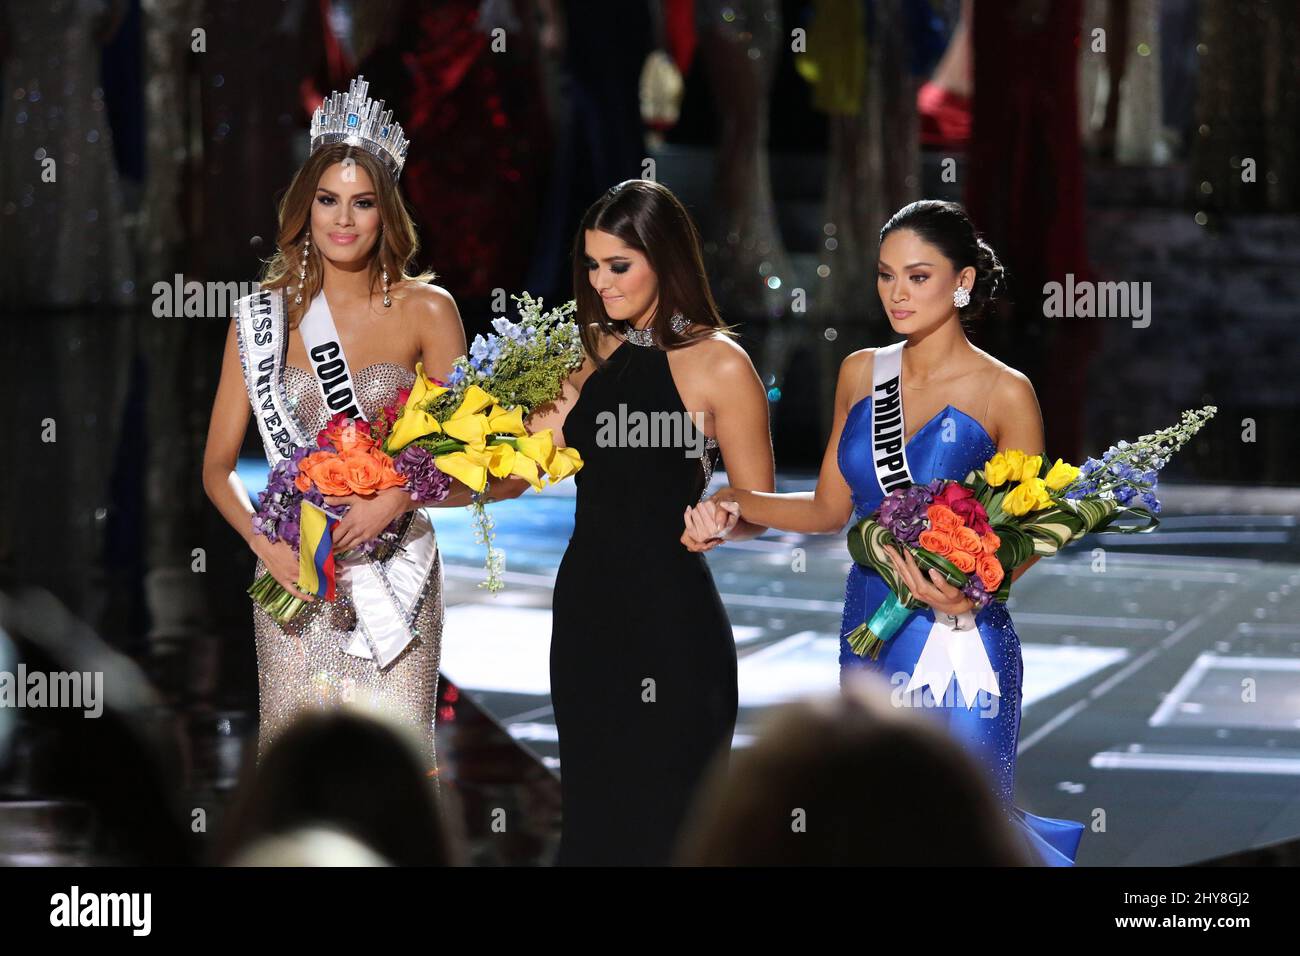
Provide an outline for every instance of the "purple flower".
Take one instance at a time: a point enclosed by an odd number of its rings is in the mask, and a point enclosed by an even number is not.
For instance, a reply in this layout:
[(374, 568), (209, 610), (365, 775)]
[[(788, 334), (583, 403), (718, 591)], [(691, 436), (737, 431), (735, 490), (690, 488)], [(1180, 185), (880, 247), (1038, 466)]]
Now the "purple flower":
[(877, 511), (879, 523), (901, 541), (912, 546), (918, 545), (920, 535), (927, 527), (926, 509), (933, 503), (933, 494), (928, 486), (912, 485), (905, 488), (893, 489), (882, 501)]
[(413, 500), (424, 502), (435, 502), (444, 499), (450, 491), (451, 478), (435, 466), (433, 457), (427, 449), (419, 446), (406, 446), (394, 460), (395, 469), (406, 479), (406, 486)]
[(981, 611), (992, 601), (992, 596), (984, 587), (983, 582), (977, 572), (969, 576), (968, 583), (961, 589), (962, 594), (974, 601), (976, 605), (975, 614)]

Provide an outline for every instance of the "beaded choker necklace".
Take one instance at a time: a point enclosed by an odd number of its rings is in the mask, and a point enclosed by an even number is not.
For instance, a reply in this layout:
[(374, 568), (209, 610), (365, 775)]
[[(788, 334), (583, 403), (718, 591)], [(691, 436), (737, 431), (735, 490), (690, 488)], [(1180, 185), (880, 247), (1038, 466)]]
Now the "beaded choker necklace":
[[(640, 329), (629, 326), (624, 333), (624, 338), (632, 344), (645, 347), (652, 347), (657, 345), (653, 332), (650, 328)], [(674, 314), (671, 318), (670, 322), (673, 332), (680, 334), (690, 327), (690, 322), (682, 316), (680, 312)]]

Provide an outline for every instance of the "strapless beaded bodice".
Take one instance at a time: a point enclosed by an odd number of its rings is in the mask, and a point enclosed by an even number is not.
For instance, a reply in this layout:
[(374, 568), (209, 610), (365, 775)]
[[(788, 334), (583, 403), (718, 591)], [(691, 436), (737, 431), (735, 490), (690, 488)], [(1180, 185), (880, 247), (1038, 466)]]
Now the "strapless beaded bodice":
[[(252, 605), (259, 681), (259, 719), (258, 760), (304, 710), (325, 705), (359, 704), (388, 711), (414, 727), (428, 771), (437, 778), (434, 727), (444, 611), (441, 555), (437, 555), (424, 583), (410, 621), (417, 637), (391, 664), (380, 670), (373, 661), (344, 652), (359, 622), (350, 585), (341, 585), (334, 601), (309, 604), (285, 626), (278, 625), (260, 606)], [(313, 443), (328, 419), (320, 387), (312, 372), (286, 364), (283, 378), (285, 403), (307, 441)], [(384, 406), (394, 401), (399, 389), (413, 385), (415, 373), (395, 363), (378, 363), (352, 370), (358, 405), (371, 421)], [(259, 556), (254, 569), (254, 580), (266, 572), (266, 565)], [(418, 513), (410, 512), (402, 524), (404, 535)]]
[[(412, 387), (416, 373), (398, 364), (384, 362), (366, 366), (353, 372), (353, 380), (358, 396), (359, 403), (368, 420), (373, 420), (384, 406), (394, 401), (399, 389)], [(326, 425), (328, 420), (321, 390), (313, 373), (294, 366), (285, 365), (284, 394), (290, 413), (294, 415), (304, 435), (311, 439)]]

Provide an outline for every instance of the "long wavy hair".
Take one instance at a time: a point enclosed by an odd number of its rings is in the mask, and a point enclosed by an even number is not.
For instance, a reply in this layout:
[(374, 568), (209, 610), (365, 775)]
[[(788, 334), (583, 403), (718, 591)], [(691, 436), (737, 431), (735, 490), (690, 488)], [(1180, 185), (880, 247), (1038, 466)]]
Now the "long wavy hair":
[[(734, 329), (723, 322), (708, 283), (697, 228), (681, 201), (666, 187), (654, 181), (633, 178), (611, 188), (586, 211), (576, 236), (573, 249), (573, 283), (578, 323), (585, 350), (597, 366), (604, 364), (599, 355), (600, 332), (626, 331), (628, 323), (609, 319), (598, 292), (590, 285), (585, 244), (586, 230), (607, 232), (645, 255), (658, 280), (658, 303), (650, 326), (657, 341), (667, 350), (679, 348), (718, 332), (734, 337)], [(677, 311), (693, 323), (708, 326), (710, 331), (690, 335), (673, 331), (670, 319)]]
[[(381, 288), (381, 271), (387, 269), (391, 286), (403, 281), (429, 282), (436, 277), (432, 271), (413, 273), (407, 271), (419, 248), (416, 228), (399, 187), (389, 172), (372, 154), (360, 148), (341, 143), (324, 147), (312, 154), (294, 176), (278, 207), (277, 251), (265, 264), (260, 284), (262, 289), (289, 288), (296, 292), (303, 247), (308, 235), (312, 204), (323, 173), (333, 164), (350, 159), (367, 171), (374, 184), (381, 224), (379, 237), (372, 251), (369, 266), (371, 295)], [(294, 306), (294, 297), (285, 293), (290, 327), (295, 328), (323, 284), (323, 270), (319, 249), (313, 249), (308, 256), (302, 306)]]

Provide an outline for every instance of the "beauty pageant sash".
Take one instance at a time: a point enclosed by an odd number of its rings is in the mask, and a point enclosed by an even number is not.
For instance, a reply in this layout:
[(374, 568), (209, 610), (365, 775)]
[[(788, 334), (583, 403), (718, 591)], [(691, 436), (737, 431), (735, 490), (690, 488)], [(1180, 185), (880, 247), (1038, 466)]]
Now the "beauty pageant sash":
[[(367, 555), (336, 561), (336, 585), (351, 594), (357, 626), (341, 635), (340, 648), (352, 656), (374, 660), (381, 670), (391, 664), (414, 639), (413, 623), (430, 574), (442, 574), (433, 525), (423, 510), (416, 510), (398, 525), (402, 530), (396, 551), (383, 563)], [(295, 447), (316, 447), (314, 436), (309, 440), (289, 410), (284, 385), (288, 332), (284, 289), (262, 290), (237, 302), (237, 333), (246, 386), (270, 466), (291, 455)], [(325, 297), (318, 292), (299, 326), (329, 417), (339, 412), (365, 421), (353, 378)]]
[[(905, 689), (906, 694), (928, 685), (940, 696), (955, 676), (969, 710), (973, 706), (981, 689), (1000, 697), (996, 675), (993, 671), (972, 613), (966, 612), (958, 618), (962, 631), (948, 625), (946, 615), (937, 614)], [(914, 484), (907, 457), (901, 378), (902, 353), (905, 343), (900, 342), (876, 350), (873, 361), (872, 420), (872, 457), (877, 482), (884, 493)]]

